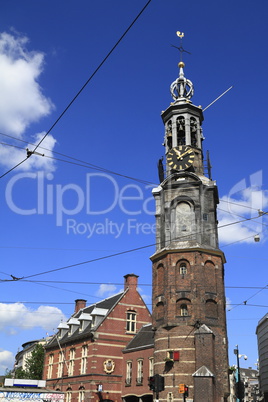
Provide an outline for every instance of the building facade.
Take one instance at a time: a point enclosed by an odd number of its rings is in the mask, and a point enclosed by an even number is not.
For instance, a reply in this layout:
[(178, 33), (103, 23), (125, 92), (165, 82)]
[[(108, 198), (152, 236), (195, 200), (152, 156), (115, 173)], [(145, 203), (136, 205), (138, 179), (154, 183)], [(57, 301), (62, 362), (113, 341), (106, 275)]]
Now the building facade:
[(188, 401), (203, 402), (215, 402), (226, 401), (229, 394), (227, 339), (225, 302), (224, 273), (225, 256), (218, 246), (217, 221), (216, 207), (218, 203), (218, 193), (216, 183), (204, 174), (202, 121), (203, 117), (202, 109), (192, 104), (193, 83), (184, 77), (184, 63), (179, 62), (179, 76), (171, 85), (171, 94), (174, 101), (162, 114), (165, 131), (164, 144), (165, 148), (166, 178), (160, 164), (159, 176), (161, 183), (153, 192), (156, 203), (156, 252), (151, 258), (153, 265), (153, 327), (155, 331), (154, 372), (165, 377), (165, 389), (159, 395), (159, 400), (185, 400), (182, 385), (187, 385)]
[(153, 398), (153, 393), (149, 388), (149, 377), (154, 377), (154, 362), (153, 358), (154, 350), (154, 334), (151, 323), (142, 327), (129, 343), (123, 351), (123, 358), (124, 376), (122, 384), (122, 399), (126, 402), (152, 402)]
[(131, 274), (125, 276), (125, 284), (123, 292), (87, 307), (85, 300), (76, 300), (75, 312), (67, 322), (59, 325), (59, 331), (45, 348), (46, 352), (44, 371), (44, 378), (47, 382), (47, 386), (51, 389), (65, 392), (65, 401), (70, 402), (97, 401), (101, 400), (121, 402), (123, 378), (123, 350), (141, 328), (151, 322), (151, 314), (137, 290), (137, 275)]
[(260, 391), (263, 393), (265, 402), (268, 401), (268, 314), (266, 314), (258, 323), (256, 331), (257, 337), (258, 346), (259, 364), (259, 375)]

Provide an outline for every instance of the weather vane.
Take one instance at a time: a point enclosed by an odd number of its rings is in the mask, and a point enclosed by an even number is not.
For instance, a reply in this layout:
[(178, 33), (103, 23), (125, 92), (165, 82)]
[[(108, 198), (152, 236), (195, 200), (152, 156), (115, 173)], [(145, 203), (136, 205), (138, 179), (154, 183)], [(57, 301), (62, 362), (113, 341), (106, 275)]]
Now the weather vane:
[(189, 54), (191, 54), (191, 53), (185, 50), (182, 45), (182, 40), (184, 36), (184, 33), (179, 31), (176, 32), (177, 35), (180, 39), (180, 45), (181, 43), (180, 47), (174, 46), (176, 45), (172, 45), (170, 46), (174, 47), (180, 51), (180, 61), (182, 61), (182, 53), (185, 52)]

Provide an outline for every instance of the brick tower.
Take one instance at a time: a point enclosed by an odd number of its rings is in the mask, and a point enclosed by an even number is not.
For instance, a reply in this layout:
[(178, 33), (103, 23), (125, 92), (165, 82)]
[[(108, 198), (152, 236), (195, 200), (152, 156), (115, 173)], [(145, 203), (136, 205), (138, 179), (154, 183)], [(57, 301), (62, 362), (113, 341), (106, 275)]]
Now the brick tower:
[[(202, 144), (203, 138), (201, 126), (203, 119), (202, 109), (192, 104), (193, 83), (184, 76), (184, 62), (179, 62), (179, 76), (171, 85), (170, 90), (174, 101), (162, 114), (165, 131), (164, 147), (165, 145), (166, 178), (160, 168), (160, 185), (153, 190), (156, 203), (157, 245), (155, 254), (151, 258), (153, 265), (153, 326), (155, 333), (154, 372), (165, 377), (165, 389), (159, 393), (159, 400), (174, 401), (215, 402), (226, 401), (229, 393), (228, 374), (228, 362), (224, 280), (224, 254), (218, 247), (217, 221), (216, 208), (218, 201), (218, 192), (215, 182), (204, 175)], [(188, 386), (188, 394), (183, 392), (182, 384)]]

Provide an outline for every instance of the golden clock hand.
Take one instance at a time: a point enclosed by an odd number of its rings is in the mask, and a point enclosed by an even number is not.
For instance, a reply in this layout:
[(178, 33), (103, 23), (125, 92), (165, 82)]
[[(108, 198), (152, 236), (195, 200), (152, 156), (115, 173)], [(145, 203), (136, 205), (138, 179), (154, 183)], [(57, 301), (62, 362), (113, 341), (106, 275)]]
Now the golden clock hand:
[(179, 154), (177, 155), (180, 156), (181, 156), (180, 150), (179, 152), (175, 147), (174, 149), (175, 153)]
[(186, 154), (191, 152), (191, 149), (189, 149), (182, 154), (180, 154), (180, 158), (181, 158), (186, 155)]

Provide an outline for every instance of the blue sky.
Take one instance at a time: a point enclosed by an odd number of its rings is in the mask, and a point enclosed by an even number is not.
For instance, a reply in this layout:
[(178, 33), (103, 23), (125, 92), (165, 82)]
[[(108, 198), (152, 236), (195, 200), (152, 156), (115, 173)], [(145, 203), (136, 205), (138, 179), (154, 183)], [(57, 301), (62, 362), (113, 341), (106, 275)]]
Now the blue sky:
[[(33, 156), (0, 180), (1, 257), (0, 278), (0, 373), (12, 365), (15, 354), (22, 343), (52, 334), (59, 322), (72, 314), (75, 299), (83, 298), (92, 303), (122, 289), (123, 275), (133, 272), (139, 275), (140, 291), (151, 308), (151, 263), (149, 257), (155, 252), (153, 247), (37, 276), (29, 276), (141, 247), (154, 244), (154, 204), (150, 191), (158, 182), (156, 162), (165, 153), (162, 145), (164, 132), (160, 114), (172, 102), (168, 87), (178, 76), (179, 51), (170, 45), (180, 46), (176, 30), (185, 32), (183, 47), (192, 54), (184, 53), (185, 75), (193, 82), (195, 89), (193, 103), (205, 107), (233, 84), (234, 88), (204, 112), (204, 151), (209, 150), (212, 166), (212, 176), (217, 182), (221, 201), (218, 212), (219, 226), (258, 216), (258, 209), (268, 212), (267, 129), (267, 22), (268, 6), (266, 1), (205, 1), (153, 0), (112, 54), (50, 133), (38, 151), (46, 156)], [(0, 122), (1, 142), (13, 146), (1, 145), (0, 171), (1, 175), (27, 156), (25, 148), (33, 149), (30, 143), (36, 143), (46, 133), (144, 6), (145, 0), (56, 1), (2, 1), (0, 20)], [(237, 343), (241, 352), (249, 357), (247, 363), (241, 361), (241, 366), (254, 366), (258, 357), (255, 331), (258, 322), (267, 312), (267, 284), (267, 215), (260, 218), (219, 228), (221, 247), (226, 256), (225, 279), (228, 306), (227, 317), (231, 364), (235, 364), (234, 348)], [(92, 168), (86, 163), (145, 181), (141, 182)], [(23, 281), (9, 281), (11, 276), (29, 278)], [(257, 232), (262, 240), (258, 244), (252, 240)]]

